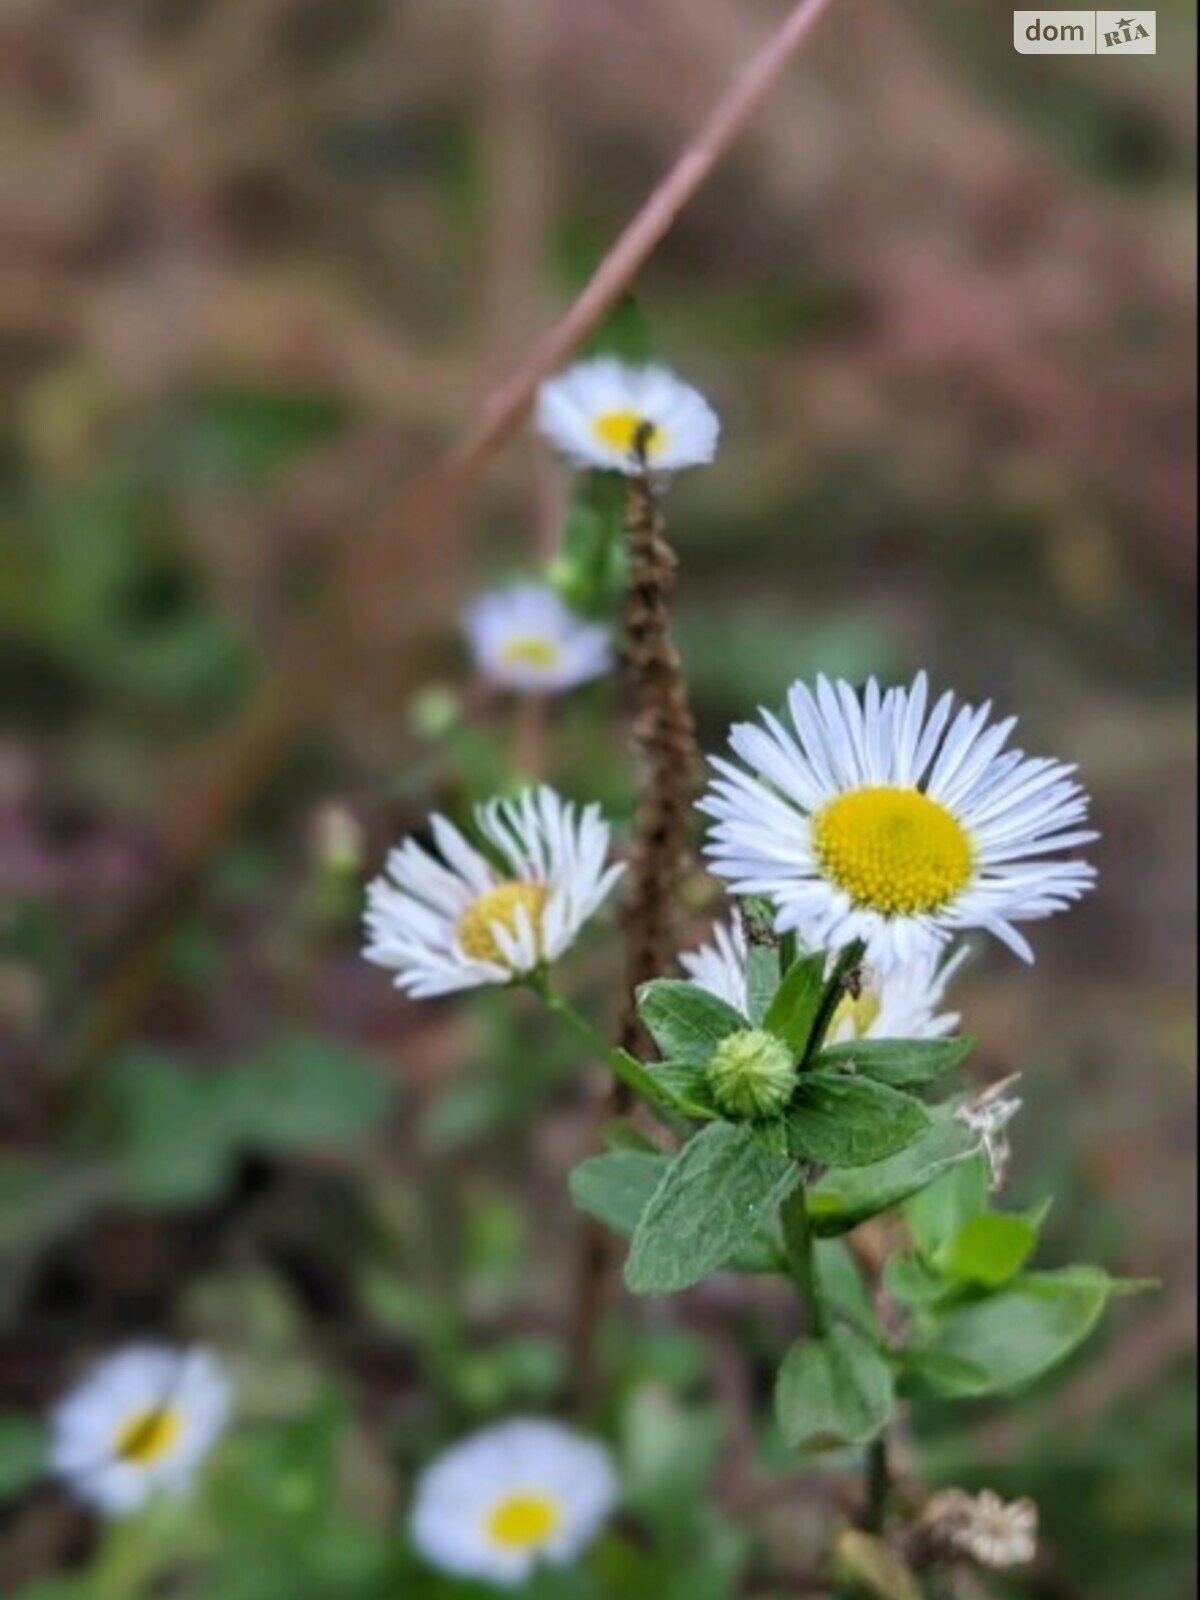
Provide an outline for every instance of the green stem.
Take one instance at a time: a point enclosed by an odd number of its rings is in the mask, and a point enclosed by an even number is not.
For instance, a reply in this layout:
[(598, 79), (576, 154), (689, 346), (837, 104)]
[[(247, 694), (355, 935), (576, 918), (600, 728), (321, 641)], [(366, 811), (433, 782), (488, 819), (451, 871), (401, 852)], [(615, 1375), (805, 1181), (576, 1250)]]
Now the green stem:
[(545, 973), (530, 978), (530, 986), (552, 1013), (564, 1022), (595, 1058), (606, 1062), (620, 1082), (645, 1101), (674, 1128), (677, 1124), (671, 1100), (641, 1063), (627, 1051), (609, 1045), (586, 1018), (568, 1001), (551, 987)]
[(781, 1206), (780, 1217), (791, 1276), (806, 1310), (812, 1337), (823, 1338), (828, 1328), (816, 1267), (813, 1235), (808, 1210), (805, 1186), (802, 1180)]
[(863, 1525), (867, 1532), (878, 1533), (882, 1531), (887, 1498), (890, 1488), (890, 1470), (888, 1458), (886, 1433), (882, 1433), (867, 1446), (866, 1471), (866, 1502), (863, 1519)]

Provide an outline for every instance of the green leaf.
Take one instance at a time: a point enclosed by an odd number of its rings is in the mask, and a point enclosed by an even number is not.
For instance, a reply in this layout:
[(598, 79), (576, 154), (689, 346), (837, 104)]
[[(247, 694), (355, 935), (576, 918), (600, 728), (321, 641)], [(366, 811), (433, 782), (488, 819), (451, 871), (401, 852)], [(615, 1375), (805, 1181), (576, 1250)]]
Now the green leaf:
[(785, 1040), (799, 1061), (804, 1060), (825, 989), (825, 954), (817, 953), (796, 959), (786, 972), (763, 1018), (763, 1028)]
[(995, 1289), (1016, 1275), (1031, 1255), (1039, 1235), (1039, 1221), (1020, 1215), (997, 1212), (983, 1212), (968, 1219), (952, 1236), (937, 1256), (936, 1266), (948, 1278)]
[(693, 1515), (696, 1504), (702, 1499), (720, 1450), (724, 1423), (715, 1408), (686, 1405), (664, 1383), (643, 1381), (634, 1388), (623, 1409), (621, 1422), (622, 1480), (627, 1505), (656, 1523), (677, 1523)]
[(749, 1020), (756, 1026), (760, 1025), (779, 988), (781, 977), (781, 966), (779, 944), (772, 931), (769, 910), (762, 912), (754, 902), (742, 901), (742, 908), (747, 943), (746, 972)]
[(171, 1057), (141, 1051), (121, 1059), (96, 1081), (95, 1097), (84, 1109), (84, 1117), (103, 1132), (103, 1144), (114, 1153), (130, 1199), (141, 1205), (184, 1207), (203, 1203), (222, 1191), (230, 1178), (243, 1123), (225, 1073), (200, 1073), (181, 1068)]
[(936, 1261), (951, 1239), (971, 1218), (987, 1211), (989, 1190), (989, 1171), (985, 1155), (978, 1151), (971, 1160), (964, 1161), (909, 1200), (905, 1208), (907, 1223), (920, 1252), (929, 1260)]
[(1029, 1383), (1068, 1357), (1094, 1328), (1111, 1297), (1126, 1287), (1095, 1268), (1070, 1267), (1054, 1272), (1029, 1274), (989, 1297), (956, 1307), (938, 1317), (932, 1338), (920, 1353), (952, 1360), (949, 1368), (928, 1367), (920, 1374), (933, 1391), (951, 1397), (968, 1397), (1015, 1390)]
[(625, 1274), (628, 1287), (635, 1293), (665, 1293), (683, 1290), (730, 1263), (758, 1232), (772, 1222), (781, 1202), (800, 1179), (796, 1165), (770, 1151), (752, 1127), (718, 1122), (704, 1128), (673, 1158), (637, 1225)]
[(836, 1317), (849, 1323), (875, 1342), (879, 1342), (881, 1335), (869, 1293), (852, 1254), (842, 1241), (826, 1239), (816, 1241), (814, 1249), (817, 1279), (824, 1304)]
[(886, 1262), (883, 1272), (883, 1284), (888, 1294), (905, 1306), (916, 1309), (934, 1305), (956, 1291), (955, 1284), (949, 1283), (918, 1256), (914, 1254), (893, 1256)]
[(299, 1037), (274, 1041), (257, 1064), (248, 1064), (238, 1071), (238, 1087), (243, 1095), (242, 1108), (247, 1118), (246, 1141), (262, 1149), (326, 1148), (351, 1142), (374, 1127), (388, 1104), (388, 1090), (382, 1072), (375, 1062), (343, 1047), (313, 1038)]
[(781, 1367), (776, 1388), (776, 1412), (784, 1440), (794, 1448), (818, 1450), (868, 1442), (879, 1434), (890, 1418), (893, 1399), (892, 1371), (872, 1342), (850, 1327), (840, 1326), (821, 1339), (801, 1339), (791, 1346)]
[(623, 537), (624, 485), (616, 474), (589, 473), (577, 476), (565, 519), (561, 553), (549, 567), (548, 578), (568, 605), (587, 617), (608, 618), (614, 613), (623, 591), (626, 564)]
[(639, 1014), (666, 1061), (705, 1067), (723, 1038), (747, 1028), (747, 1021), (733, 1008), (696, 984), (680, 980), (659, 979), (640, 986), (637, 997)]
[[(671, 1159), (666, 1155), (631, 1149), (618, 1148), (606, 1156), (594, 1156), (576, 1166), (568, 1180), (569, 1189), (576, 1206), (622, 1236), (631, 1238)], [(771, 1217), (758, 1229), (750, 1231), (723, 1267), (727, 1270), (746, 1273), (773, 1273), (779, 1271), (785, 1255), (776, 1217)]]
[(961, 1063), (973, 1048), (974, 1040), (966, 1035), (947, 1038), (918, 1040), (902, 1039), (864, 1039), (844, 1042), (824, 1047), (814, 1065), (824, 1070), (851, 1065), (860, 1073), (882, 1083), (901, 1088), (932, 1082)]
[(624, 361), (636, 364), (644, 364), (652, 358), (652, 342), (649, 322), (632, 290), (624, 290), (587, 342), (584, 348), (589, 355), (613, 355)]
[(835, 1168), (863, 1167), (889, 1158), (919, 1139), (929, 1126), (929, 1114), (919, 1102), (900, 1091), (867, 1079), (834, 1073), (812, 1072), (803, 1075), (788, 1117), (788, 1132), (794, 1155)]
[(661, 1154), (660, 1149), (641, 1128), (626, 1118), (616, 1118), (606, 1124), (603, 1130), (604, 1143), (611, 1150), (630, 1150), (653, 1154)]
[(628, 1149), (619, 1149), (583, 1161), (572, 1170), (567, 1182), (574, 1204), (622, 1236), (630, 1238), (670, 1164), (669, 1156)]
[(713, 1101), (705, 1068), (694, 1064), (664, 1060), (649, 1067), (649, 1075), (671, 1098), (676, 1107), (687, 1116), (702, 1120), (710, 1120), (720, 1115)]
[(975, 1156), (978, 1138), (955, 1119), (950, 1108), (938, 1107), (931, 1114), (933, 1124), (929, 1131), (897, 1156), (860, 1168), (826, 1172), (808, 1194), (808, 1211), (815, 1233), (827, 1236), (840, 1234), (910, 1198), (962, 1162)]
[(12, 1498), (28, 1489), (41, 1477), (45, 1469), (46, 1447), (45, 1431), (39, 1423), (30, 1418), (13, 1413), (0, 1414), (0, 1501)]

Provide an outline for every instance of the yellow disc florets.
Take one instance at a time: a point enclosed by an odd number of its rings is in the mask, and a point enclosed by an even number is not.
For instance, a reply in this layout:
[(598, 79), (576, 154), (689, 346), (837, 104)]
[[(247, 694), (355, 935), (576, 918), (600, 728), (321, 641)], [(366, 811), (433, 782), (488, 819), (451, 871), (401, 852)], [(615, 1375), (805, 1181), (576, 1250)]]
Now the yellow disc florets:
[(817, 812), (812, 821), (812, 844), (823, 871), (856, 905), (889, 916), (908, 916), (940, 910), (968, 883), (974, 856), (970, 840), (962, 825), (947, 808), (916, 790), (880, 786), (844, 793)]
[(846, 994), (838, 1003), (833, 1012), (828, 1029), (830, 1038), (840, 1039), (848, 1034), (850, 1038), (859, 1039), (866, 1037), (881, 1012), (881, 1003), (878, 997), (865, 989), (859, 996)]
[(666, 439), (658, 426), (630, 410), (616, 410), (599, 414), (592, 423), (593, 434), (599, 443), (626, 456), (639, 454), (650, 462), (663, 447)]
[(148, 1466), (158, 1460), (174, 1446), (181, 1432), (182, 1419), (178, 1410), (168, 1406), (141, 1411), (130, 1417), (118, 1430), (113, 1447), (114, 1456), (120, 1461), (138, 1466)]
[(559, 647), (553, 639), (537, 635), (525, 635), (512, 638), (500, 649), (500, 656), (504, 664), (512, 666), (532, 666), (536, 668), (553, 668), (559, 659)]
[(494, 936), (493, 925), (497, 924), (512, 937), (518, 932), (518, 913), (523, 910), (529, 922), (540, 951), (540, 921), (549, 893), (545, 886), (531, 882), (514, 881), (499, 885), (478, 897), (460, 916), (456, 930), (459, 944), (469, 958), (501, 966), (509, 964)]
[(531, 1549), (544, 1545), (561, 1523), (561, 1510), (555, 1498), (542, 1493), (523, 1492), (511, 1495), (497, 1503), (488, 1517), (487, 1529), (492, 1541), (511, 1549)]

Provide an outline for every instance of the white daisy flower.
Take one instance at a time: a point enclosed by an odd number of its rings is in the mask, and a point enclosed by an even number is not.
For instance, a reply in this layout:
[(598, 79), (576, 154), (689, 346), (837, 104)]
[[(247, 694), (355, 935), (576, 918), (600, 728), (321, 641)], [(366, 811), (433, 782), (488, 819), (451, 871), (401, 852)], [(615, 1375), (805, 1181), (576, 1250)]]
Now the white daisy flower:
[[(857, 995), (846, 995), (836, 1008), (827, 1033), (829, 1044), (864, 1038), (887, 1039), (916, 1039), (940, 1037), (954, 1032), (960, 1020), (959, 1013), (938, 1012), (947, 985), (969, 952), (964, 947), (945, 960), (940, 951), (923, 951), (909, 961), (881, 971), (863, 968)], [(712, 942), (680, 956), (680, 964), (692, 980), (745, 1015), (748, 1007), (745, 934), (738, 920), (714, 926)]]
[(927, 678), (921, 673), (910, 690), (868, 684), (862, 701), (848, 684), (819, 679), (815, 695), (800, 683), (787, 696), (791, 728), (764, 709), (761, 724), (741, 723), (731, 730), (730, 744), (749, 772), (722, 758), (700, 808), (717, 820), (706, 849), (713, 872), (732, 881), (736, 892), (764, 894), (775, 900), (779, 931), (796, 930), (810, 947), (835, 949), (862, 939), (869, 965), (883, 972), (960, 931), (978, 927), (994, 934), (1027, 961), (1033, 950), (1014, 924), (1050, 916), (1080, 897), (1094, 884), (1095, 869), (1079, 859), (1048, 859), (1097, 837), (1084, 823), (1089, 803), (1068, 765), (1003, 749), (1016, 719), (989, 725), (990, 706), (961, 708), (951, 721), (953, 697), (946, 693), (929, 709)]
[(581, 619), (549, 586), (525, 583), (487, 594), (473, 603), (463, 615), (463, 625), (476, 669), (496, 686), (522, 692), (555, 693), (565, 691), (607, 672), (612, 666), (610, 631), (606, 626)]
[(719, 421), (704, 397), (661, 365), (631, 366), (611, 357), (601, 357), (579, 363), (542, 385), (537, 398), (536, 423), (539, 430), (555, 448), (579, 467), (614, 470), (638, 477), (648, 468), (657, 472), (671, 472), (713, 460), (719, 433)]
[(477, 1432), (447, 1451), (419, 1477), (409, 1527), (414, 1546), (432, 1566), (459, 1577), (479, 1579), (500, 1587), (513, 1587), (525, 1581), (539, 1564), (564, 1565), (576, 1559), (593, 1540), (616, 1503), (616, 1480), (608, 1452), (600, 1445), (550, 1421), (515, 1420)]
[(224, 1428), (230, 1409), (230, 1385), (219, 1362), (206, 1351), (137, 1344), (101, 1361), (55, 1409), (50, 1422), (49, 1464), (78, 1499), (113, 1517), (136, 1511), (156, 1492), (178, 1495), (188, 1490), (196, 1470)]
[(514, 800), (495, 800), (476, 809), (477, 828), (503, 864), (499, 870), (446, 819), (436, 814), (429, 823), (441, 860), (411, 837), (389, 854), (385, 872), (368, 886), (366, 958), (397, 973), (396, 986), (419, 999), (484, 985), (507, 984), (560, 957), (612, 889), (625, 868), (606, 864), (611, 836), (596, 804), (579, 809), (546, 786), (524, 791)]

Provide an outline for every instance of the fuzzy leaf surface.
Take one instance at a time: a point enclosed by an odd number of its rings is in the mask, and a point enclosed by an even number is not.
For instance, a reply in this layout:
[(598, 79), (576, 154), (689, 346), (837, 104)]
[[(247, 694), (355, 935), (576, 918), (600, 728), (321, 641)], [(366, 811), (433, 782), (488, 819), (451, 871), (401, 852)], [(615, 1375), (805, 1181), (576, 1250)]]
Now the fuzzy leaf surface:
[(733, 1261), (757, 1235), (772, 1225), (781, 1202), (800, 1180), (796, 1164), (770, 1150), (753, 1127), (719, 1122), (706, 1126), (672, 1160), (638, 1222), (625, 1272), (627, 1285), (635, 1293), (669, 1293), (685, 1289)]

